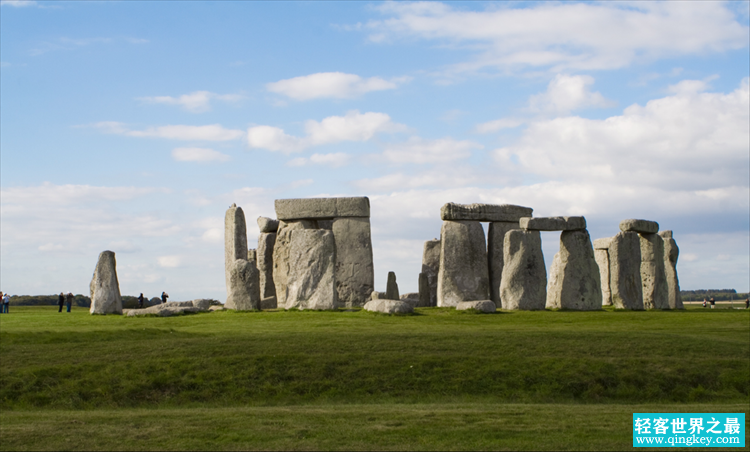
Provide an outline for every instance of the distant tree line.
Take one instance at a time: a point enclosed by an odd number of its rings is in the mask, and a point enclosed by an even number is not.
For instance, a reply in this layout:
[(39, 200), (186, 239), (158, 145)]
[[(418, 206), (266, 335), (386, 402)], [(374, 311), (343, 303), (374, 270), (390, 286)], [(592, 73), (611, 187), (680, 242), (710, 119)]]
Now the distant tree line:
[(743, 300), (748, 297), (748, 293), (737, 293), (735, 289), (702, 289), (700, 290), (685, 290), (681, 291), (681, 296), (683, 301), (702, 301), (704, 298), (707, 299), (713, 298), (717, 301)]
[[(36, 295), (32, 296), (28, 295), (15, 295), (10, 297), (10, 304), (17, 306), (57, 306), (59, 294), (54, 295)], [(74, 295), (73, 305), (79, 307), (90, 308), (91, 302), (90, 297), (80, 294)], [(133, 296), (122, 296), (123, 309), (131, 309), (138, 308), (138, 298)], [(162, 303), (160, 297), (154, 297), (150, 299), (145, 298), (144, 303), (146, 307)], [(217, 300), (212, 300), (212, 304), (220, 304)]]

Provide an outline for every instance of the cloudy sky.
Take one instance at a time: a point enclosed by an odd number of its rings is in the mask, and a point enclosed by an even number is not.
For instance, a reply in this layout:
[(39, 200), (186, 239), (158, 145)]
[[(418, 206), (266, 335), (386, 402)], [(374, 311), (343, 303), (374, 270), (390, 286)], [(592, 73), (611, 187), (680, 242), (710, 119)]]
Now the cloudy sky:
[[(0, 7), (0, 289), (15, 294), (86, 293), (99, 252), (115, 250), (122, 293), (155, 296), (166, 290), (174, 300), (208, 297), (224, 300), (223, 216), (233, 202), (245, 209), (251, 243), (257, 243), (257, 216), (274, 216), (273, 199), (324, 196), (369, 196), (371, 203), (376, 289), (384, 290), (387, 271), (396, 271), (401, 292), (416, 291), (423, 241), (440, 236), (439, 208), (446, 202), (512, 203), (533, 207), (535, 216), (585, 215), (593, 238), (615, 235), (620, 219), (645, 217), (673, 231), (681, 252), (678, 268), (682, 289), (729, 288), (747, 292), (750, 285), (750, 65), (748, 1), (594, 3), (492, 2), (426, 3), (302, 2), (82, 2), (3, 1)], [(559, 233), (543, 233), (545, 258), (549, 264), (558, 247)]]

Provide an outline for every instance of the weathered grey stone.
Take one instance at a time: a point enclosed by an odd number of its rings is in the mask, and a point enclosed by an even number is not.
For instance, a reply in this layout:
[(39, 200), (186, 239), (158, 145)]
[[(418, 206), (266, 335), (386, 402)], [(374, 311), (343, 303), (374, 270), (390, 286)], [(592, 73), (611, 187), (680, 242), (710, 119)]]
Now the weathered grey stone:
[(394, 272), (388, 272), (386, 291), (385, 299), (396, 300), (400, 299), (398, 286), (396, 280), (396, 276)]
[(521, 206), (504, 204), (503, 205), (483, 204), (476, 203), (465, 205), (453, 203), (446, 203), (441, 209), (441, 219), (445, 221), (473, 221), (496, 222), (518, 222), (520, 218), (532, 216), (533, 209)]
[(455, 310), (474, 310), (485, 313), (492, 313), (496, 312), (496, 307), (495, 303), (491, 300), (480, 300), (476, 301), (466, 301), (458, 303)]
[(428, 284), (430, 305), (428, 306), (437, 306), (437, 285), (440, 261), (440, 249), (441, 245), (438, 239), (425, 241), (423, 250), (422, 271), (426, 276)]
[(401, 294), (399, 300), (409, 304), (414, 308), (419, 307), (423, 307), (421, 306), (420, 305), (420, 301), (419, 294), (420, 293), (416, 292), (415, 293), (411, 293)]
[(231, 309), (243, 311), (260, 309), (260, 291), (259, 272), (254, 261), (250, 261), (242, 259), (237, 259), (229, 270), (230, 280), (229, 288), (225, 305), (226, 309)]
[(438, 279), (438, 307), (453, 307), (462, 301), (484, 300), (489, 298), (489, 280), (485, 236), (481, 223), (477, 221), (444, 221), (441, 230), (441, 249)]
[(386, 292), (373, 291), (371, 294), (371, 300), (382, 299), (386, 299)]
[(640, 310), (644, 309), (640, 267), (641, 263), (640, 237), (637, 232), (628, 231), (619, 233), (612, 238), (609, 249), (610, 286), (612, 302), (616, 308), (623, 309)]
[(662, 238), (659, 234), (639, 234), (640, 238), (641, 254), (641, 279), (643, 290), (643, 303), (645, 309), (669, 309), (669, 299), (664, 260), (664, 242)]
[(287, 281), (290, 268), (289, 255), (289, 246), (292, 232), (296, 230), (315, 229), (314, 222), (306, 220), (300, 221), (280, 221), (273, 252), (272, 261), (273, 268), (272, 277), (275, 288), (278, 306), (282, 307), (286, 306)]
[(546, 288), (547, 282), (546, 269), (541, 244), (541, 236), (539, 231), (512, 230), (505, 234), (504, 251), (504, 265), (500, 287), (500, 296), (503, 309), (512, 310), (539, 310), (544, 309), (546, 301)]
[(369, 199), (366, 197), (341, 197), (337, 198), (315, 198), (293, 199), (283, 199), (275, 200), (275, 208), (278, 220), (290, 220), (349, 217), (370, 217), (370, 210)]
[(433, 306), (431, 298), (431, 294), (432, 292), (429, 283), (428, 275), (425, 273), (419, 273), (418, 285), (419, 291), (419, 300), (418, 307), (429, 307)]
[(527, 230), (550, 231), (564, 231), (581, 230), (586, 229), (586, 219), (582, 216), (561, 216), (559, 217), (523, 217), (519, 222), (521, 228)]
[(620, 222), (619, 227), (622, 232), (630, 232), (628, 231), (643, 233), (657, 233), (659, 230), (659, 225), (657, 222), (639, 219), (627, 219)]
[(262, 298), (261, 301), (260, 307), (262, 310), (273, 309), (277, 309), (278, 305), (276, 296), (272, 296), (270, 297)]
[(389, 314), (405, 314), (412, 313), (413, 309), (412, 305), (401, 300), (379, 299), (374, 299), (364, 305), (364, 309), (368, 311)]
[(220, 305), (216, 305), (209, 307), (209, 309), (208, 309), (210, 312), (217, 311), (225, 310), (226, 309), (223, 305), (219, 306)]
[(500, 296), (500, 286), (502, 275), (504, 259), (504, 239), (507, 232), (514, 229), (519, 229), (519, 222), (490, 222), (488, 232), (488, 268), (490, 284), (490, 299), (495, 303), (498, 308), (502, 307)]
[(584, 230), (562, 231), (560, 239), (560, 250), (555, 256), (550, 270), (549, 287), (547, 294), (546, 307), (556, 309), (587, 310), (600, 310), (602, 305), (602, 292), (600, 274), (588, 231)]
[(104, 251), (100, 253), (90, 284), (90, 296), (91, 300), (90, 311), (91, 314), (122, 314), (122, 302), (117, 275), (115, 253), (111, 251)]
[(612, 240), (612, 237), (608, 237), (604, 238), (594, 239), (593, 246), (595, 250), (604, 250), (608, 249)]
[(267, 298), (276, 296), (276, 290), (273, 278), (273, 257), (274, 247), (276, 240), (276, 233), (265, 233), (261, 232), (258, 239), (257, 258), (257, 267), (259, 271), (260, 293), (262, 300)]
[(248, 253), (247, 258), (248, 261), (255, 261), (256, 263), (256, 268), (257, 266), (257, 253), (256, 249), (248, 249)]
[(191, 301), (192, 306), (199, 308), (201, 310), (208, 310), (211, 306), (212, 300), (210, 299), (195, 299)]
[[(336, 247), (336, 287), (339, 302), (342, 306), (351, 307), (359, 307), (364, 305), (369, 299), (374, 287), (374, 272), (370, 222), (369, 218), (361, 217), (353, 217), (349, 218), (334, 218), (331, 227)], [(319, 228), (323, 221), (318, 221)]]
[(135, 309), (127, 310), (127, 316), (157, 315), (162, 317), (166, 317), (186, 313), (192, 313), (208, 311), (211, 307), (210, 304), (212, 300), (206, 299), (199, 299), (195, 300), (182, 302), (169, 302), (152, 306), (144, 309)]
[[(610, 266), (608, 249), (596, 248), (595, 244), (594, 254), (598, 268), (599, 268), (602, 294), (602, 306), (611, 306), (612, 302), (610, 286)], [(609, 240), (606, 244), (609, 245)]]
[(232, 204), (225, 214), (225, 281), (228, 294), (231, 290), (230, 285), (230, 271), (237, 259), (241, 259), (246, 260), (248, 256), (248, 251), (246, 227), (245, 218), (243, 210), (235, 204)]
[(676, 266), (679, 254), (679, 249), (675, 241), (671, 230), (658, 232), (664, 242), (664, 260), (665, 272), (668, 289), (668, 302), (670, 309), (684, 309), (680, 291), (679, 282), (677, 274)]
[(306, 230), (301, 229), (292, 231), (289, 244), (289, 270), (284, 309), (296, 308), (300, 309), (325, 310), (337, 309), (339, 305), (335, 278), (336, 250), (334, 237), (332, 232), (325, 230)]
[(268, 217), (259, 216), (257, 220), (258, 225), (260, 233), (276, 233), (278, 229), (279, 225), (279, 221)]

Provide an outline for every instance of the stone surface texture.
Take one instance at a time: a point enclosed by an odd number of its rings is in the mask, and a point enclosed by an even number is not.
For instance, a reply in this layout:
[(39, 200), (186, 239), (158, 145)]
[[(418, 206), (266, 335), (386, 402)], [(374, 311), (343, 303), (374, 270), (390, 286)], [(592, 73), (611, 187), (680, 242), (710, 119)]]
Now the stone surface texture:
[(279, 221), (268, 217), (259, 216), (257, 220), (258, 225), (260, 233), (273, 233), (277, 232), (279, 225)]
[(128, 316), (157, 315), (163, 317), (186, 313), (205, 312), (210, 310), (213, 306), (211, 306), (211, 300), (207, 299), (197, 299), (192, 301), (180, 302), (169, 302), (142, 309), (134, 309), (126, 310)]
[(519, 229), (519, 222), (490, 222), (487, 235), (488, 236), (487, 245), (489, 282), (490, 286), (490, 298), (496, 305), (496, 307), (501, 308), (500, 287), (504, 262), (504, 240), (507, 232), (514, 229)]
[(659, 229), (659, 225), (657, 222), (639, 219), (627, 219), (622, 221), (621, 221), (619, 225), (620, 231), (625, 232), (653, 233), (658, 233)]
[(286, 306), (287, 282), (290, 268), (289, 255), (289, 248), (292, 232), (298, 230), (304, 230), (315, 229), (316, 225), (313, 221), (304, 220), (300, 221), (280, 221), (273, 252), (272, 261), (273, 269), (272, 276), (276, 294), (278, 306), (282, 308)]
[(291, 232), (289, 246), (289, 269), (285, 303), (284, 308), (289, 309), (331, 310), (339, 307), (335, 281), (336, 253), (335, 240), (332, 232), (325, 230), (311, 230), (299, 229)]
[(386, 290), (385, 295), (385, 299), (396, 300), (400, 299), (399, 291), (395, 273), (391, 271), (388, 273)]
[(279, 220), (291, 220), (348, 217), (370, 217), (370, 206), (368, 197), (340, 197), (338, 198), (314, 198), (292, 199), (281, 199), (275, 200), (275, 205), (276, 215)]
[(386, 292), (374, 291), (371, 294), (371, 300), (380, 299), (386, 299)]
[(641, 276), (641, 251), (639, 234), (635, 232), (628, 231), (619, 233), (612, 238), (609, 249), (610, 287), (612, 303), (616, 308), (623, 309), (640, 310), (644, 309)]
[(643, 303), (645, 309), (670, 309), (669, 302), (668, 287), (665, 270), (664, 251), (664, 242), (662, 238), (659, 234), (639, 234), (641, 250), (641, 280), (643, 289)]
[(432, 293), (427, 273), (419, 273), (418, 281), (419, 295), (419, 302), (418, 307), (429, 307), (433, 306), (431, 297)]
[(122, 302), (117, 275), (115, 253), (107, 250), (100, 253), (90, 284), (90, 296), (91, 300), (90, 311), (91, 314), (123, 314)]
[(422, 271), (426, 276), (428, 284), (430, 306), (437, 306), (437, 285), (440, 261), (440, 249), (441, 245), (439, 239), (432, 239), (434, 240), (429, 240), (424, 243), (422, 264)]
[(246, 260), (248, 257), (248, 250), (246, 226), (244, 213), (241, 207), (237, 207), (235, 203), (225, 212), (225, 232), (224, 236), (225, 242), (225, 279), (227, 292), (231, 292), (230, 281), (230, 268), (234, 266), (234, 262), (238, 259)]
[(678, 277), (676, 267), (679, 254), (679, 249), (675, 241), (671, 230), (658, 232), (664, 242), (664, 250), (665, 272), (668, 290), (668, 302), (670, 309), (685, 309), (681, 297)]
[(485, 236), (481, 223), (477, 221), (444, 221), (441, 230), (441, 248), (438, 281), (438, 294), (437, 305), (441, 307), (454, 307), (462, 301), (484, 300), (489, 298), (489, 279)]
[(257, 250), (255, 249), (248, 249), (247, 260), (251, 261), (255, 261), (257, 267)]
[(261, 299), (277, 296), (273, 278), (273, 254), (276, 241), (276, 233), (267, 233), (261, 232), (258, 237), (257, 258), (257, 267), (259, 271), (260, 291)]
[(612, 240), (612, 237), (608, 237), (604, 238), (594, 239), (593, 246), (595, 250), (604, 250), (608, 249)]
[[(603, 249), (594, 247), (594, 253), (595, 259), (599, 270), (600, 276), (602, 295), (602, 306), (611, 306), (612, 302), (610, 286), (610, 269), (608, 248)], [(608, 240), (607, 244), (609, 244)]]
[(374, 299), (364, 305), (364, 309), (368, 311), (389, 314), (408, 314), (413, 312), (413, 308), (411, 304), (400, 300), (380, 299)]
[(272, 296), (270, 297), (262, 298), (260, 304), (260, 309), (262, 310), (273, 309), (277, 309), (278, 305), (276, 296)]
[(500, 296), (503, 309), (512, 310), (539, 310), (544, 309), (546, 301), (546, 288), (547, 282), (546, 269), (541, 244), (541, 236), (539, 231), (511, 230), (505, 235), (504, 252), (504, 266), (500, 288)]
[(455, 310), (474, 310), (485, 313), (492, 313), (496, 312), (496, 307), (495, 303), (491, 300), (480, 300), (476, 301), (466, 301), (458, 303)]
[(255, 310), (260, 309), (260, 291), (259, 272), (254, 261), (250, 261), (243, 259), (237, 259), (229, 270), (231, 291), (228, 290), (225, 306), (227, 309), (242, 310)]
[(596, 262), (588, 230), (573, 230), (571, 231), (562, 231), (560, 239), (560, 250), (555, 256), (550, 269), (549, 286), (547, 293), (546, 307), (554, 309), (586, 310), (600, 310), (602, 305), (602, 292), (599, 268)]
[(465, 205), (463, 204), (447, 203), (441, 207), (441, 219), (445, 221), (472, 221), (495, 222), (517, 222), (523, 217), (528, 217), (532, 215), (533, 209), (521, 206), (503, 204), (505, 205), (481, 204), (477, 203)]
[(586, 221), (584, 217), (580, 216), (571, 216), (567, 217), (525, 217), (520, 219), (519, 224), (522, 229), (542, 231), (564, 231), (581, 230), (586, 229)]
[(373, 256), (370, 225), (369, 217), (350, 217), (348, 218), (335, 218), (332, 223), (331, 228), (335, 242), (336, 250), (336, 287), (339, 302), (342, 306), (351, 307), (361, 307), (370, 299), (370, 295), (374, 288), (374, 275)]

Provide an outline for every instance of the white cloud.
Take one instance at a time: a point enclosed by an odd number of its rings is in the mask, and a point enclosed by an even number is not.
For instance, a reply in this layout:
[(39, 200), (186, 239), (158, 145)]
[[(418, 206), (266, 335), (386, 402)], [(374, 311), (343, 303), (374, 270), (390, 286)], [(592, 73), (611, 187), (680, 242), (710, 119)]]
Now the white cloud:
[(350, 159), (349, 155), (345, 153), (338, 153), (320, 154), (316, 153), (307, 158), (301, 157), (290, 160), (287, 164), (290, 166), (300, 167), (301, 166), (307, 166), (312, 164), (317, 165), (326, 165), (335, 168), (343, 166), (349, 163)]
[(140, 97), (139, 100), (147, 103), (151, 103), (173, 105), (178, 105), (187, 111), (194, 113), (206, 112), (211, 110), (211, 100), (218, 100), (231, 102), (239, 100), (243, 97), (236, 94), (222, 95), (206, 91), (196, 91), (191, 93), (182, 95), (177, 97), (166, 96)]
[(224, 162), (230, 160), (229, 156), (209, 148), (189, 147), (191, 148), (177, 148), (173, 149), (172, 154), (173, 159), (177, 161), (204, 162)]
[(368, 92), (395, 89), (399, 84), (409, 81), (409, 77), (394, 78), (389, 81), (378, 77), (363, 78), (355, 74), (349, 74), (338, 72), (324, 72), (288, 79), (266, 84), (267, 89), (272, 92), (282, 94), (296, 100), (308, 100), (322, 98), (352, 98), (357, 97)]
[(546, 92), (531, 96), (529, 103), (529, 107), (531, 111), (556, 114), (566, 114), (574, 110), (589, 107), (608, 107), (613, 106), (613, 102), (607, 100), (598, 92), (591, 92), (587, 87), (595, 82), (591, 76), (572, 76), (561, 74), (557, 74), (549, 84)]
[(503, 129), (510, 128), (514, 128), (520, 126), (525, 122), (520, 120), (511, 118), (503, 118), (501, 119), (495, 120), (479, 124), (475, 127), (475, 131), (482, 134), (487, 133), (496, 132)]
[(1, 2), (0, 0), (0, 5), (5, 6), (19, 7), (23, 7), (36, 6), (38, 2), (31, 0), (2, 0)]
[(181, 257), (172, 255), (174, 256), (161, 256), (157, 258), (158, 264), (160, 267), (167, 268), (175, 268), (181, 266)]
[(283, 129), (270, 126), (257, 126), (249, 128), (247, 133), (248, 143), (251, 148), (260, 148), (287, 153), (300, 151), (311, 146), (316, 146), (344, 141), (366, 141), (372, 138), (376, 133), (387, 132), (396, 132), (406, 130), (405, 126), (392, 122), (390, 116), (383, 113), (369, 112), (361, 114), (357, 110), (348, 112), (345, 116), (330, 116), (319, 122), (312, 120), (305, 121), (305, 127), (306, 136), (301, 138), (286, 134)]
[(124, 123), (109, 121), (104, 121), (92, 125), (108, 134), (109, 133), (137, 137), (150, 137), (190, 141), (228, 141), (238, 139), (244, 137), (244, 132), (240, 130), (230, 129), (226, 129), (219, 124), (206, 125), (202, 126), (176, 125), (171, 125), (155, 127), (150, 127), (143, 130), (130, 130)]
[(404, 37), (413, 37), (464, 46), (476, 52), (473, 59), (453, 66), (451, 72), (475, 71), (489, 66), (508, 72), (526, 68), (549, 68), (554, 71), (610, 69), (625, 67), (635, 62), (682, 55), (717, 52), (748, 47), (748, 27), (737, 20), (734, 12), (723, 2), (606, 2), (595, 4), (564, 2), (534, 4), (530, 7), (519, 8), (491, 5), (484, 11), (461, 10), (441, 3), (423, 2), (412, 3), (388, 2), (378, 8), (387, 18), (365, 24), (372, 41), (391, 41)]
[(387, 161), (395, 163), (437, 164), (451, 162), (465, 159), (471, 156), (471, 149), (481, 149), (483, 146), (477, 143), (467, 140), (458, 141), (451, 138), (447, 138), (432, 140), (426, 140), (419, 137), (412, 137), (406, 142), (387, 145), (382, 157)]

